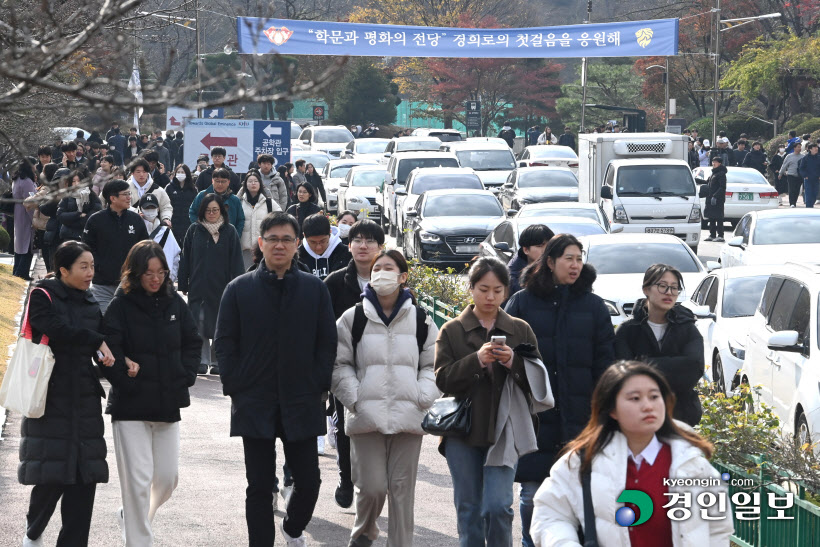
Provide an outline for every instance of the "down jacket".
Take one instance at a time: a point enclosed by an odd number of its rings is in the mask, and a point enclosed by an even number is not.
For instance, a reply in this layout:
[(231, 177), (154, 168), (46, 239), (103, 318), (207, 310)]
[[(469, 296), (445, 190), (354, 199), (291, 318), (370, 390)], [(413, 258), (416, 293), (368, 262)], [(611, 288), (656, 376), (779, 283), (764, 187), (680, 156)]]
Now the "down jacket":
[[(550, 470), (550, 477), (544, 481), (534, 497), (534, 510), (530, 532), (536, 546), (580, 547), (578, 540), (578, 529), (584, 522), (582, 489), (580, 479), (580, 461), (576, 453), (563, 455)], [(670, 446), (672, 455), (669, 477), (673, 479), (698, 478), (718, 478), (719, 485), (706, 488), (699, 486), (669, 486), (669, 492), (692, 493), (691, 517), (682, 521), (672, 521), (672, 539), (674, 547), (726, 547), (730, 545), (729, 537), (733, 532), (732, 506), (727, 502), (725, 518), (704, 521), (695, 500), (701, 492), (709, 491), (716, 495), (722, 492), (729, 498), (725, 483), (719, 480), (720, 474), (710, 464), (699, 449), (682, 438), (658, 439)], [(621, 547), (630, 545), (629, 528), (616, 524), (615, 515), (621, 504), (615, 501), (626, 487), (627, 460), (629, 453), (626, 437), (617, 431), (611, 440), (592, 461), (591, 483), (597, 535), (600, 547)], [(718, 505), (713, 505), (707, 514), (715, 517)], [(664, 511), (656, 506), (654, 511)]]
[(405, 300), (395, 318), (386, 327), (373, 304), (365, 298), (363, 304), (367, 322), (353, 363), (352, 330), (355, 308), (348, 309), (337, 322), (338, 345), (331, 390), (333, 394), (345, 407), (345, 433), (349, 435), (377, 432), (387, 435), (402, 433), (424, 434), (421, 424), (427, 410), (440, 395), (433, 370), (434, 365), (435, 343), (438, 333), (436, 326), (427, 318), (428, 332), (423, 351), (419, 356), (416, 334), (416, 311), (411, 299)]
[(149, 175), (143, 194), (140, 194), (137, 183), (132, 175), (128, 181), (131, 194), (131, 206), (135, 208), (137, 207), (142, 196), (146, 193), (151, 193), (156, 197), (159, 203), (159, 213), (158, 215), (161, 220), (171, 222), (173, 217), (173, 207), (170, 199), (166, 191), (160, 186), (154, 182), (153, 178)]
[(242, 205), (244, 216), (244, 221), (243, 230), (240, 235), (242, 250), (251, 250), (261, 234), (259, 230), (262, 220), (271, 212), (282, 211), (277, 203), (260, 192), (256, 205), (252, 205), (248, 200), (247, 194), (243, 193), (240, 199)]

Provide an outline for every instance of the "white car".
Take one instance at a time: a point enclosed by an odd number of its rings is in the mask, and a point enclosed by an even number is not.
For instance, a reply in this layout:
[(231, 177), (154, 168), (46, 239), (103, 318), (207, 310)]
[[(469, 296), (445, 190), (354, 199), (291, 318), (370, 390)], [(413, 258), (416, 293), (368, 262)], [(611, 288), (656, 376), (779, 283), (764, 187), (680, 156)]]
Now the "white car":
[(341, 158), (348, 159), (367, 159), (375, 161), (380, 161), (384, 156), (385, 150), (391, 139), (379, 138), (359, 138), (352, 141), (347, 144), (346, 148), (342, 151)]
[(578, 174), (579, 162), (578, 156), (574, 150), (568, 146), (552, 145), (532, 145), (524, 148), (517, 158), (517, 166), (522, 167), (550, 166), (569, 167), (576, 175)]
[(417, 128), (412, 132), (412, 136), (417, 137), (434, 137), (443, 142), (461, 141), (463, 138), (460, 132), (455, 129), (431, 128)]
[[(738, 167), (727, 167), (727, 176), (726, 199), (724, 207), (724, 217), (726, 221), (730, 221), (734, 226), (747, 212), (778, 208), (779, 200), (777, 191), (757, 169)], [(711, 167), (698, 167), (692, 171), (697, 184), (705, 184), (711, 174)], [(706, 198), (700, 198), (702, 211), (706, 205)]]
[(341, 181), (338, 195), (338, 211), (351, 210), (359, 212), (359, 218), (368, 218), (377, 222), (380, 218), (380, 208), (376, 202), (377, 189), (383, 184), (384, 180), (385, 167), (380, 165), (362, 165), (351, 167), (342, 183)]
[(809, 260), (820, 256), (820, 209), (780, 209), (752, 212), (745, 215), (736, 226), (733, 234), (721, 248), (719, 260), (724, 268), (743, 265), (782, 264), (788, 261)]
[(376, 162), (365, 160), (334, 159), (329, 161), (325, 166), (321, 173), (328, 200), (325, 209), (325, 213), (334, 213), (338, 212), (338, 195), (341, 184), (352, 167), (360, 165), (376, 165)]
[(469, 137), (464, 141), (469, 142), (474, 142), (478, 143), (478, 142), (498, 144), (502, 144), (509, 147), (508, 143), (503, 139), (499, 137)]
[(600, 205), (588, 203), (568, 202), (546, 202), (523, 205), (513, 218), (520, 219), (529, 219), (533, 217), (537, 218), (539, 223), (549, 225), (550, 217), (552, 216), (588, 218), (597, 222), (602, 226), (607, 233), (618, 233), (623, 231), (623, 225), (612, 225), (609, 221)]
[(334, 157), (340, 157), (341, 153), (350, 141), (354, 140), (352, 133), (344, 126), (308, 126), (302, 130), (299, 139), (307, 149), (317, 151), (323, 151)]
[(382, 154), (381, 162), (387, 164), (390, 158), (394, 153), (402, 152), (440, 151), (442, 142), (434, 137), (397, 137), (389, 140)]
[(738, 372), (743, 366), (747, 333), (764, 288), (772, 270), (770, 266), (751, 266), (713, 270), (692, 293), (691, 299), (683, 304), (701, 317), (697, 312), (703, 307), (707, 307), (712, 316), (697, 319), (696, 325), (703, 338), (706, 370), (705, 379), (708, 383), (715, 383), (720, 391), (729, 394), (740, 382)]
[(662, 234), (619, 233), (621, 234), (608, 234), (579, 238), (584, 246), (584, 260), (595, 267), (598, 275), (593, 287), (594, 292), (603, 298), (614, 326), (618, 326), (631, 317), (635, 302), (639, 299), (645, 297), (642, 291), (643, 276), (648, 267), (657, 263), (669, 264), (678, 269), (682, 274), (684, 281), (684, 288), (678, 296), (679, 303), (687, 300), (687, 292), (698, 285), (708, 272), (706, 268), (688, 245), (674, 235)]
[[(801, 445), (820, 438), (820, 334), (818, 328), (818, 299), (820, 295), (820, 264), (789, 263), (775, 268), (764, 289), (763, 294), (748, 331), (745, 358), (740, 381), (751, 386), (760, 386), (759, 401), (771, 406), (786, 434), (792, 434)], [(814, 449), (816, 455), (820, 450), (820, 442)], [(816, 253), (812, 259), (818, 261)]]
[(501, 143), (468, 140), (467, 141), (451, 142), (444, 142), (440, 144), (442, 151), (455, 153), (461, 166), (473, 169), (487, 189), (497, 189), (502, 186), (516, 165), (514, 156), (508, 144), (502, 139)]
[[(76, 127), (53, 127), (52, 132), (64, 142), (74, 141), (77, 136), (77, 131), (84, 131), (84, 138), (86, 139), (90, 136), (90, 132), (82, 128)], [(127, 132), (126, 132), (125, 136), (128, 137)]]

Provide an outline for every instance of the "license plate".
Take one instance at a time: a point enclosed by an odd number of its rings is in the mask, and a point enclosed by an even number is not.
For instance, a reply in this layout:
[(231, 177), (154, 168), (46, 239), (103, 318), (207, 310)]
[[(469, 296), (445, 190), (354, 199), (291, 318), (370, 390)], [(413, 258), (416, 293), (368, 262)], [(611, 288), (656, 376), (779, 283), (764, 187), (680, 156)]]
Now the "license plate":
[(750, 192), (743, 192), (739, 193), (739, 200), (742, 201), (753, 201), (754, 199), (754, 194)]
[(645, 233), (651, 233), (670, 234), (674, 234), (674, 228), (668, 227), (662, 227), (658, 228), (645, 228)]
[(479, 251), (479, 245), (456, 245), (455, 248), (456, 253), (461, 254), (477, 254)]

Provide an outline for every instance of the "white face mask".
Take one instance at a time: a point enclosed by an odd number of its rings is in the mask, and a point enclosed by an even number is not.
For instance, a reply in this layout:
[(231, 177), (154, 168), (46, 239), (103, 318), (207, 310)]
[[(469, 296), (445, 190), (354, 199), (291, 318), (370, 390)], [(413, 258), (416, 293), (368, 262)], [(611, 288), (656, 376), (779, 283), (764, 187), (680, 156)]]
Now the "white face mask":
[(186, 175), (183, 171), (183, 173), (177, 173), (176, 175), (176, 179), (181, 182), (185, 181), (186, 179)]
[(145, 210), (144, 208), (143, 212), (142, 210), (144, 218), (149, 221), (152, 221), (156, 219), (158, 214), (158, 210), (154, 208), (152, 208)]
[(779, 147), (779, 152), (782, 153), (786, 152), (785, 151), (785, 148), (781, 147), (780, 149)]
[(339, 232), (339, 236), (342, 238), (346, 238), (350, 232), (351, 226), (344, 224), (339, 224), (338, 226)]
[(380, 296), (386, 296), (392, 294), (398, 290), (399, 286), (398, 278), (399, 274), (396, 272), (381, 270), (383, 271), (373, 272), (371, 276), (370, 283), (371, 288)]

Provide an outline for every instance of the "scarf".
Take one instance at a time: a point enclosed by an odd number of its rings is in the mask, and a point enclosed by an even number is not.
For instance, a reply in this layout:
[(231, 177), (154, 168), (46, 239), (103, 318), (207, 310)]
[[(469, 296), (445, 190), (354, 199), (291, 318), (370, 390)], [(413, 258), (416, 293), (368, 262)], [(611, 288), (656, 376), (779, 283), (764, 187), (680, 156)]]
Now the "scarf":
[(206, 228), (211, 235), (215, 243), (218, 243), (219, 237), (219, 231), (220, 227), (224, 224), (224, 220), (221, 215), (218, 221), (211, 223), (205, 220), (201, 220), (200, 223), (202, 226)]
[(91, 189), (87, 187), (83, 187), (75, 196), (78, 211), (82, 212), (85, 206), (89, 203), (90, 199), (90, 195)]
[(254, 196), (251, 195), (250, 192), (245, 192), (245, 195), (248, 202), (251, 206), (255, 206), (259, 200), (259, 199), (262, 194), (261, 188), (260, 191)]

